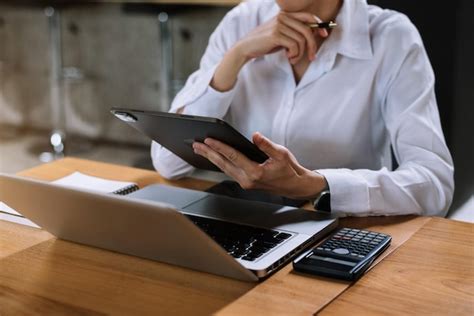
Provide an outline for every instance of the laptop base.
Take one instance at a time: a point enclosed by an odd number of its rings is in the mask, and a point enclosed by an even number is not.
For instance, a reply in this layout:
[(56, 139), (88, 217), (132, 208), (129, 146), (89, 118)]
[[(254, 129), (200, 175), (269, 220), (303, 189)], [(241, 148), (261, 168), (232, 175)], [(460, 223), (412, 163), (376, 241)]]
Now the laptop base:
[(206, 190), (207, 192), (234, 198), (245, 200), (263, 202), (286, 206), (297, 207), (301, 207), (309, 201), (306, 200), (293, 199), (277, 195), (272, 194), (261, 190), (248, 190), (242, 189), (238, 183), (233, 181), (226, 180), (217, 184)]

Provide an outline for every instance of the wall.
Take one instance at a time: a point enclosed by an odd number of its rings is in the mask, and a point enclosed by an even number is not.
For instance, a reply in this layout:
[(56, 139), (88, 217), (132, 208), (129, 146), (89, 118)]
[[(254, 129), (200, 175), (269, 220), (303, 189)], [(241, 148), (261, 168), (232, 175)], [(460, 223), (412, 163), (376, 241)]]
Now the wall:
[[(159, 12), (166, 11), (172, 17), (173, 65), (174, 91), (178, 90), (188, 76), (197, 66), (206, 46), (209, 35), (229, 8), (195, 7), (178, 8), (167, 6), (139, 6), (115, 4), (64, 5), (60, 10), (61, 19), (63, 67), (77, 67), (84, 75), (83, 79), (64, 83), (71, 101), (62, 100), (66, 111), (66, 131), (89, 137), (143, 143), (148, 141), (112, 117), (108, 111), (111, 106), (123, 106), (167, 111), (169, 104), (161, 104), (160, 66), (159, 22), (157, 17)], [(50, 62), (48, 24), (43, 5), (0, 3), (0, 123), (44, 129), (50, 129), (52, 125), (49, 88)]]
[[(455, 181), (456, 185), (455, 198), (452, 209), (456, 209), (461, 206), (470, 198), (474, 197), (474, 169), (473, 165), (474, 159), (474, 52), (474, 20), (471, 18), (474, 13), (474, 1), (470, 0), (461, 0), (455, 18), (457, 25), (456, 31), (457, 35), (456, 48), (456, 56), (454, 81), (455, 89), (453, 108), (453, 114), (451, 118), (452, 128), (450, 143), (455, 162)], [(470, 212), (474, 212), (473, 208)]]

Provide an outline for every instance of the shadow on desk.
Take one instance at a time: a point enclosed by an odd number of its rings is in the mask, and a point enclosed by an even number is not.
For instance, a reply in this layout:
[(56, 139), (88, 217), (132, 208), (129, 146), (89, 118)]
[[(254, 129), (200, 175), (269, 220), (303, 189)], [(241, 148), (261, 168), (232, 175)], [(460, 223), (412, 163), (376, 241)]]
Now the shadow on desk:
[(158, 309), (164, 314), (183, 314), (190, 315), (215, 313), (253, 288), (256, 284), (239, 281), (156, 262), (97, 249), (56, 239), (51, 239), (0, 261), (0, 305), (7, 316), (9, 310), (21, 314), (23, 308), (25, 313), (31, 312), (29, 305), (34, 304), (37, 314), (92, 314), (96, 313), (123, 314), (150, 313)]
[(370, 227), (373, 229), (373, 227), (377, 226), (381, 227), (386, 226), (399, 225), (413, 220), (419, 216), (410, 215), (408, 216), (380, 216), (358, 217), (348, 217), (339, 219), (341, 227), (348, 226), (353, 228), (357, 228), (362, 229)]

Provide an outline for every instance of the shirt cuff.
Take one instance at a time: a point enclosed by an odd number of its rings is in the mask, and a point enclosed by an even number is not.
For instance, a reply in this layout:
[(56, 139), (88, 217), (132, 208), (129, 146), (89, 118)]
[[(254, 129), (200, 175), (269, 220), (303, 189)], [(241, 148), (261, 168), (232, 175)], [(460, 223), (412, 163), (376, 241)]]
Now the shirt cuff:
[(351, 169), (322, 169), (316, 171), (325, 177), (326, 180), (330, 189), (331, 199), (331, 211), (341, 216), (347, 215), (358, 216), (364, 216), (368, 215), (370, 208), (368, 187), (365, 179), (356, 174)]
[(188, 175), (195, 169), (193, 167), (176, 155), (161, 145), (154, 141), (152, 141), (151, 148), (151, 156), (153, 165), (156, 171), (163, 177), (167, 179), (177, 179)]
[(217, 65), (208, 70), (200, 76), (193, 88), (189, 90), (183, 97), (183, 99), (176, 102), (176, 108), (171, 109), (172, 112), (185, 105), (184, 114), (196, 115), (223, 118), (227, 112), (234, 95), (236, 83), (232, 89), (224, 92), (218, 91), (211, 87), (210, 83), (214, 75)]

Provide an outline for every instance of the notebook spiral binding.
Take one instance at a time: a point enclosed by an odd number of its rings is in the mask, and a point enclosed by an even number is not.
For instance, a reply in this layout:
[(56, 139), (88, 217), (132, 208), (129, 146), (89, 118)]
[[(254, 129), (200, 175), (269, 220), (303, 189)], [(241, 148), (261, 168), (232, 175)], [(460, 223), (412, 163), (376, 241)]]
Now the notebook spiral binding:
[(122, 195), (127, 195), (140, 189), (139, 188), (136, 184), (132, 184), (120, 189), (113, 192), (112, 192), (113, 194)]

